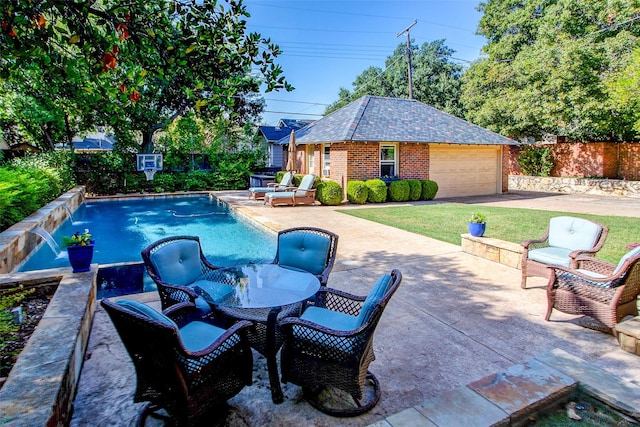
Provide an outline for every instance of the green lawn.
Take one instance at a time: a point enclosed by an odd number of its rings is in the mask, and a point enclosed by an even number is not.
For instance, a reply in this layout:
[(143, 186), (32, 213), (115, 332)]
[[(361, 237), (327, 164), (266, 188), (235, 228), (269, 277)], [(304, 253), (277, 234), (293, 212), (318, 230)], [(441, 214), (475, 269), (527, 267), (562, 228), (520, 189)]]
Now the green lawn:
[(384, 224), (457, 245), (461, 244), (461, 234), (467, 233), (467, 220), (473, 212), (479, 212), (486, 217), (487, 226), (485, 236), (517, 243), (529, 239), (542, 237), (551, 217), (562, 215), (574, 216), (594, 220), (609, 227), (609, 233), (602, 250), (598, 253), (597, 257), (615, 264), (627, 250), (627, 245), (640, 241), (640, 218), (567, 213), (565, 212), (483, 206), (478, 208), (467, 204), (455, 203), (444, 203), (418, 206), (384, 207), (353, 210), (340, 210), (342, 213)]

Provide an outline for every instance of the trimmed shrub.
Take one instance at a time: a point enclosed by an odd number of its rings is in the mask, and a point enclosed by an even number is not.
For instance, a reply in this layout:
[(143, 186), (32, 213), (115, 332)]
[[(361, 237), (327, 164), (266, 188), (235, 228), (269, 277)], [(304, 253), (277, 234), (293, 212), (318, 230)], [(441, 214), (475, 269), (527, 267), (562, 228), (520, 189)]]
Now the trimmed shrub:
[(358, 204), (362, 204), (366, 203), (368, 196), (369, 192), (368, 188), (363, 181), (357, 180), (353, 180), (347, 182), (347, 197), (350, 203)]
[(286, 173), (286, 171), (277, 171), (275, 175), (275, 181), (276, 183), (280, 183), (281, 182), (283, 177)]
[(387, 187), (384, 181), (378, 178), (368, 180), (364, 182), (368, 189), (368, 194), (367, 201), (373, 203), (381, 203), (386, 201), (387, 197)]
[(415, 201), (420, 200), (420, 199), (422, 192), (422, 184), (420, 180), (409, 180), (405, 181), (409, 184), (410, 189), (409, 196), (409, 200), (411, 201)]
[(409, 200), (410, 188), (409, 183), (405, 180), (399, 180), (395, 181), (392, 181), (389, 186), (389, 191), (388, 196), (389, 200), (396, 202), (401, 202)]
[(323, 205), (328, 205), (333, 206), (341, 204), (343, 199), (343, 190), (341, 186), (337, 182), (333, 181), (323, 181), (318, 183), (316, 193), (316, 199)]
[(438, 189), (438, 185), (435, 181), (427, 180), (422, 180), (422, 189), (421, 200), (433, 200), (437, 193)]

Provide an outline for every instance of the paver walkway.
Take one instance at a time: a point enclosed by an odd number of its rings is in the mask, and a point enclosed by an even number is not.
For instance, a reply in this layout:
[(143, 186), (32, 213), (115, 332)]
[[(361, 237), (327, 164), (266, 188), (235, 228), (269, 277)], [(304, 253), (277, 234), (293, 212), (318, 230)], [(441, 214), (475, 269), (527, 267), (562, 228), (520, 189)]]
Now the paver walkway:
[[(334, 207), (308, 206), (272, 208), (248, 199), (245, 192), (218, 192), (217, 196), (264, 225), (276, 229), (307, 225), (325, 228), (339, 234), (338, 261), (329, 280), (330, 286), (365, 295), (378, 276), (396, 267), (402, 271), (405, 279), (384, 313), (376, 332), (374, 345), (377, 358), (370, 367), (381, 382), (383, 395), (379, 404), (369, 413), (353, 419), (339, 419), (326, 416), (313, 409), (302, 400), (299, 387), (284, 384), (285, 402), (278, 406), (271, 402), (264, 359), (257, 355), (253, 384), (228, 402), (231, 408), (225, 423), (230, 426), (303, 426), (366, 426), (405, 409), (556, 348), (577, 356), (640, 387), (640, 358), (621, 350), (613, 336), (581, 326), (591, 324), (583, 318), (554, 312), (551, 322), (545, 322), (546, 300), (544, 279), (531, 278), (527, 290), (520, 289), (520, 271), (464, 253), (456, 246), (339, 213)], [(99, 425), (131, 425), (140, 405), (131, 403), (135, 382), (134, 370), (105, 313), (98, 308), (76, 400), (72, 426)], [(466, 199), (458, 201), (576, 212), (640, 215), (640, 200), (588, 196), (583, 198), (572, 195), (540, 195), (518, 192), (500, 196)], [(157, 294), (149, 293), (138, 297), (157, 305)], [(214, 234), (200, 238), (216, 238)]]

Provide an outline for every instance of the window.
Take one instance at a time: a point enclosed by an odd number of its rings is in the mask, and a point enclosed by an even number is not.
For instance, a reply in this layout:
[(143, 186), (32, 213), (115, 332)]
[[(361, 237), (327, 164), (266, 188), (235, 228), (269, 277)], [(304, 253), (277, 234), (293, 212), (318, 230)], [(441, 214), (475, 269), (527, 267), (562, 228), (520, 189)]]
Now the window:
[(323, 161), (322, 176), (325, 177), (329, 177), (330, 175), (330, 146), (329, 144), (325, 144), (324, 146), (323, 144)]
[(380, 144), (380, 177), (395, 177), (397, 174), (397, 148), (395, 144)]
[(307, 146), (307, 151), (308, 149), (307, 155), (308, 173), (314, 173), (315, 167), (315, 146), (311, 144)]

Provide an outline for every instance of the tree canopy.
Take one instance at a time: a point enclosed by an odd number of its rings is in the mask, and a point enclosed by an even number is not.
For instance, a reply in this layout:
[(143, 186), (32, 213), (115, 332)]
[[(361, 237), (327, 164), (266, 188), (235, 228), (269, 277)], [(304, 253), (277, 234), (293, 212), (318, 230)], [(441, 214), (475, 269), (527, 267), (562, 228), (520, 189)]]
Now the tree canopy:
[[(263, 86), (265, 91), (291, 89), (275, 59), (281, 52), (279, 47), (257, 33), (247, 33), (246, 22), (250, 15), (241, 0), (216, 1), (164, 0), (153, 1), (133, 0), (125, 3), (115, 0), (102, 0), (95, 2), (67, 0), (12, 0), (3, 4), (0, 20), (0, 79), (4, 87), (23, 104), (0, 117), (3, 128), (12, 127), (38, 134), (41, 145), (48, 148), (63, 134), (69, 139), (78, 131), (88, 129), (97, 124), (110, 125), (120, 142), (132, 141), (137, 133), (143, 151), (151, 151), (153, 133), (165, 127), (177, 117), (191, 112), (208, 119), (224, 118), (241, 126), (245, 121), (255, 119), (263, 107), (263, 100), (257, 94)], [(32, 114), (41, 110), (48, 114)]]
[(633, 59), (633, 51), (640, 46), (640, 3), (635, 0), (616, 0), (604, 2), (599, 0), (533, 0), (524, 2), (515, 0), (489, 0), (480, 4), (479, 9), (483, 14), (477, 32), (486, 37), (485, 57), (472, 64), (463, 77), (462, 101), (466, 110), (466, 118), (472, 122), (510, 137), (539, 138), (547, 134), (566, 136), (574, 140), (630, 140), (637, 136), (632, 124), (640, 118), (640, 113), (632, 111), (615, 96), (616, 88)]
[[(447, 47), (444, 40), (438, 40), (424, 43), (420, 46), (411, 44), (412, 80), (412, 86), (413, 98), (453, 115), (462, 116), (462, 109), (459, 102), (462, 67), (452, 61), (453, 50)], [(353, 84), (353, 92), (345, 88), (340, 88), (337, 101), (326, 108), (325, 115), (365, 95), (384, 96), (404, 98), (409, 98), (406, 44), (400, 44), (391, 56), (387, 58), (384, 70), (378, 67), (370, 67), (357, 76)]]

